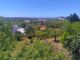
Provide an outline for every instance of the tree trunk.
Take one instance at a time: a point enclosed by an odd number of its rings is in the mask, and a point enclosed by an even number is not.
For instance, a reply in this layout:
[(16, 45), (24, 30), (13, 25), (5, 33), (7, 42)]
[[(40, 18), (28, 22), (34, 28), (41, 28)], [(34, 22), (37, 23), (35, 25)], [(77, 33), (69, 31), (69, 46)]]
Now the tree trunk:
[(56, 33), (54, 37), (55, 40), (53, 41), (57, 42), (56, 35)]

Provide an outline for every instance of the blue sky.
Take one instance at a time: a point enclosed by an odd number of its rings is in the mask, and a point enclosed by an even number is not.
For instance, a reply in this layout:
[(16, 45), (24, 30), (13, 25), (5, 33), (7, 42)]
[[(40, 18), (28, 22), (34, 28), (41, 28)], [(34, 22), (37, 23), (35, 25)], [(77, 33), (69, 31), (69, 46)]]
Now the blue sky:
[(67, 16), (72, 13), (77, 13), (80, 17), (80, 0), (0, 0), (0, 16), (4, 16), (8, 17), (6, 16), (11, 17), (52, 17), (63, 16)]

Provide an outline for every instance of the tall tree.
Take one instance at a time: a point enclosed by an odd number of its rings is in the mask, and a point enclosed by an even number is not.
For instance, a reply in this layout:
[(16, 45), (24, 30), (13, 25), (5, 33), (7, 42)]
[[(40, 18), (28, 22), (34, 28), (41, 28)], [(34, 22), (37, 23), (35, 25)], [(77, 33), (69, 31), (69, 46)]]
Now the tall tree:
[(70, 22), (75, 22), (80, 20), (77, 14), (75, 13), (73, 14), (72, 14), (66, 18), (69, 19)]

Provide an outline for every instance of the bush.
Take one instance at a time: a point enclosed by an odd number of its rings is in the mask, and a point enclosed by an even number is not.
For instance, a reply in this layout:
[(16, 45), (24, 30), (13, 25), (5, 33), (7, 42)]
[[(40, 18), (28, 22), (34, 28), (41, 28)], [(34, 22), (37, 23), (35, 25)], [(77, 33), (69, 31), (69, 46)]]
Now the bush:
[(30, 46), (25, 46), (20, 53), (21, 54), (17, 54), (19, 55), (14, 58), (17, 60), (69, 60), (67, 59), (66, 58), (66, 57), (63, 51), (59, 53), (55, 52), (50, 45), (46, 44), (41, 40), (34, 40), (34, 43)]
[(77, 23), (72, 23), (66, 30), (63, 36), (62, 37), (62, 42), (64, 46), (64, 47), (68, 49), (72, 56), (73, 60), (80, 60), (80, 27), (79, 26), (80, 24), (76, 22)]

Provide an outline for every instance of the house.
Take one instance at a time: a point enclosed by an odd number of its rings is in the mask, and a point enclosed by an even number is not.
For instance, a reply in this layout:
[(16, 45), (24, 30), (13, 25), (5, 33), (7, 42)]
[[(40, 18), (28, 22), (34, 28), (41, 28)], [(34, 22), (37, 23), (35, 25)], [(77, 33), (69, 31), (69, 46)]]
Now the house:
[(25, 34), (25, 29), (21, 27), (17, 27), (19, 26), (16, 24), (14, 24), (13, 27), (13, 32), (16, 33), (18, 32), (22, 34)]
[(16, 31), (21, 33), (22, 34), (26, 33), (25, 32), (24, 28), (18, 27)]
[(65, 20), (65, 17), (59, 17), (56, 19), (61, 20)]
[(29, 20), (23, 20), (27, 23), (29, 23), (31, 21)]

